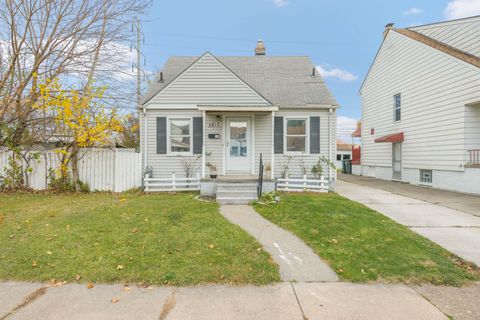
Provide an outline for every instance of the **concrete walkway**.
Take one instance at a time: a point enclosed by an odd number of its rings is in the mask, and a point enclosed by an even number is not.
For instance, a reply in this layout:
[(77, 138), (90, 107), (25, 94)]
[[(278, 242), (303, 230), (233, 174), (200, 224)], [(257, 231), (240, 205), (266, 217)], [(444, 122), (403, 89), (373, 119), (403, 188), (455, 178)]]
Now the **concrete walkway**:
[(387, 216), (401, 224), (408, 226), (414, 231), (422, 235), (466, 260), (474, 263), (480, 266), (480, 217), (474, 216), (463, 212), (409, 197), (403, 196), (379, 189), (364, 186), (343, 181), (337, 181), (336, 188), (336, 192), (350, 199), (361, 203)]
[(480, 216), (480, 196), (478, 196), (432, 188), (413, 185), (411, 184), (385, 180), (362, 176), (340, 174), (338, 179), (348, 182), (382, 190), (387, 191), (407, 197), (424, 201), (460, 211), (474, 215)]
[(250, 286), (239, 287), (219, 286), (205, 286), (180, 288), (158, 287), (142, 288), (117, 285), (97, 285), (89, 290), (85, 285), (69, 284), (57, 287), (45, 287), (41, 284), (19, 283), (8, 283), (0, 283), (0, 320), (66, 320), (105, 320), (116, 319), (169, 320), (260, 319), (291, 320), (342, 319), (371, 320), (380, 319), (401, 320), (405, 319), (446, 320), (445, 314), (411, 288), (401, 285), (334, 283), (282, 283), (275, 285), (258, 287)]
[(301, 282), (322, 281), (337, 281), (338, 279), (335, 272), (313, 252), (313, 250), (297, 237), (283, 229), (278, 227), (262, 217), (251, 206), (245, 205), (221, 205), (220, 210), (221, 214), (231, 222), (240, 226), (256, 239), (272, 257), (280, 267), (280, 274), (283, 281), (297, 281)]

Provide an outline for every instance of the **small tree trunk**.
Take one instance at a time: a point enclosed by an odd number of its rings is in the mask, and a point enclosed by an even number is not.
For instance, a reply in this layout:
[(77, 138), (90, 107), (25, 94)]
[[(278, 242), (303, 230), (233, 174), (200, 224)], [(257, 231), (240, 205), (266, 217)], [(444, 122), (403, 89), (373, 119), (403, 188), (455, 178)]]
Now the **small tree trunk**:
[(76, 148), (74, 148), (71, 155), (71, 159), (72, 177), (72, 182), (76, 191), (80, 191), (79, 175), (78, 166), (78, 154), (79, 150)]

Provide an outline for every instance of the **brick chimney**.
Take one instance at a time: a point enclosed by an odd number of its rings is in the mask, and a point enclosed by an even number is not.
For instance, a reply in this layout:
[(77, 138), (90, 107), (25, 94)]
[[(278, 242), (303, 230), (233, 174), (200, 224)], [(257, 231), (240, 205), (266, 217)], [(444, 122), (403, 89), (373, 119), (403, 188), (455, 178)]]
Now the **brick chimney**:
[(256, 56), (265, 55), (266, 53), (266, 49), (264, 45), (263, 40), (259, 39), (257, 42), (257, 44), (255, 50), (255, 54)]
[(390, 29), (392, 29), (394, 27), (394, 23), (388, 23), (385, 27), (385, 29), (383, 33), (383, 38), (385, 39)]

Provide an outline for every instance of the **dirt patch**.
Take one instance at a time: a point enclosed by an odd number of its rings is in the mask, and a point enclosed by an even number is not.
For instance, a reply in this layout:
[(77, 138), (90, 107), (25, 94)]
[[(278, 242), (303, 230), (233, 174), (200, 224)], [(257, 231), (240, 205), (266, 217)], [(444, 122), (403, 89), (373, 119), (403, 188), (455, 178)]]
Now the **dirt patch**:
[(176, 290), (173, 290), (172, 293), (167, 299), (164, 304), (161, 312), (159, 318), (159, 320), (165, 320), (172, 309), (175, 307), (176, 303), (176, 297), (175, 299)]
[(43, 287), (39, 289), (30, 294), (25, 298), (23, 302), (18, 305), (8, 313), (2, 317), (1, 316), (0, 320), (4, 320), (15, 313), (15, 312), (31, 303), (46, 293), (47, 289), (47, 287)]

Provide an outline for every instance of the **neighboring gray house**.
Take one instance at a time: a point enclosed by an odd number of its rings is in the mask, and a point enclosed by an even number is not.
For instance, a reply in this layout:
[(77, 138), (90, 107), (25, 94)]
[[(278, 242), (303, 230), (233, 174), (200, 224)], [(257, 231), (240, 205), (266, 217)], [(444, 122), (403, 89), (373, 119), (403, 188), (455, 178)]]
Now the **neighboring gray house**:
[[(308, 57), (265, 56), (263, 44), (260, 40), (253, 56), (232, 57), (217, 57), (208, 52), (199, 57), (172, 57), (168, 59), (155, 83), (151, 85), (141, 102), (141, 149), (144, 167), (150, 169), (153, 178), (168, 177), (174, 172), (179, 176), (184, 175), (183, 161), (188, 158), (191, 162), (198, 158), (198, 166), (193, 166), (206, 184), (210, 181), (208, 163), (215, 164), (220, 181), (233, 177), (237, 180), (254, 180), (258, 175), (259, 161), (262, 154), (264, 164), (271, 168), (271, 178), (281, 177), (287, 163), (290, 177), (302, 177), (301, 168), (303, 162), (309, 173), (321, 155), (334, 161), (336, 152), (335, 134), (337, 103)], [(334, 181), (336, 171), (325, 167), (324, 175)]]
[(384, 39), (360, 90), (362, 101), (362, 147), (361, 165), (355, 165), (352, 172), (382, 179), (390, 179), (439, 188), (476, 194), (480, 194), (480, 16), (406, 28), (396, 28), (391, 24), (387, 25), (384, 34)]

